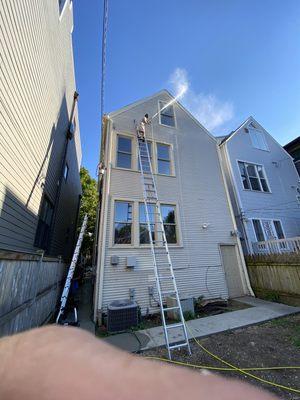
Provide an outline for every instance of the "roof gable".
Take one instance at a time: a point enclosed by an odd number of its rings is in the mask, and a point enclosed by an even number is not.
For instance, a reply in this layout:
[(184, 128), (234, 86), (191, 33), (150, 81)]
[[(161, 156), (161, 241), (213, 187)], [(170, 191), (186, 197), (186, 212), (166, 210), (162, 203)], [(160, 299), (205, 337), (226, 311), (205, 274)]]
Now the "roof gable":
[(116, 116), (129, 110), (141, 104), (157, 97), (158, 97), (163, 94), (168, 96), (171, 100), (173, 100), (176, 105), (182, 109), (202, 130), (212, 139), (216, 142), (216, 138), (194, 117), (169, 91), (165, 89), (162, 90), (152, 95), (132, 103), (119, 109), (108, 114), (107, 117), (112, 119)]

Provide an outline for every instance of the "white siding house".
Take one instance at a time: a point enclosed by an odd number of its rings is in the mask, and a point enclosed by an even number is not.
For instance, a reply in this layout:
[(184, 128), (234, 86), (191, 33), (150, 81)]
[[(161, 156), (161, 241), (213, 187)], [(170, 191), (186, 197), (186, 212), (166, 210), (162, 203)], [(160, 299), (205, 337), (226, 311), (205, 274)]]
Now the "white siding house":
[[(34, 252), (42, 248), (49, 255), (70, 257), (74, 241), (81, 190), (79, 171), (81, 160), (81, 149), (76, 95), (72, 41), (73, 19), (73, 2), (69, 0), (33, 1), (24, 1), (2, 0), (0, 4), (0, 43), (1, 65), (0, 88), (0, 249), (24, 252)], [(71, 122), (73, 127), (72, 139), (69, 133)]]
[[(298, 246), (297, 239), (300, 234), (300, 200), (299, 195), (300, 189), (299, 178), (292, 157), (275, 140), (253, 117), (249, 117), (241, 126), (229, 135), (220, 139), (220, 146), (223, 166), (226, 177), (238, 228), (241, 236), (243, 247), (246, 253), (253, 253), (269, 252), (268, 245), (272, 245), (276, 252), (293, 250), (293, 246)], [(267, 241), (267, 243), (257, 244), (257, 243)], [(283, 239), (289, 238), (288, 243)]]
[[(162, 214), (170, 215), (167, 237), (179, 292), (182, 297), (229, 298), (251, 293), (248, 279), (244, 264), (239, 240), (236, 236), (236, 227), (219, 159), (217, 142), (194, 117), (177, 102), (156, 117), (147, 129), (146, 134), (149, 144)], [(101, 205), (98, 241), (97, 274), (95, 302), (95, 313), (102, 314), (111, 301), (132, 298), (138, 302), (143, 314), (160, 310), (150, 293), (156, 292), (152, 259), (150, 248), (146, 238), (147, 228), (144, 223), (142, 184), (138, 164), (135, 125), (147, 113), (152, 117), (162, 105), (174, 98), (164, 90), (150, 97), (123, 108), (104, 117), (101, 153), (101, 161), (106, 169), (101, 181)], [(136, 259), (135, 268), (126, 268), (127, 260), (131, 256)], [(112, 262), (112, 256), (117, 256), (117, 263)]]

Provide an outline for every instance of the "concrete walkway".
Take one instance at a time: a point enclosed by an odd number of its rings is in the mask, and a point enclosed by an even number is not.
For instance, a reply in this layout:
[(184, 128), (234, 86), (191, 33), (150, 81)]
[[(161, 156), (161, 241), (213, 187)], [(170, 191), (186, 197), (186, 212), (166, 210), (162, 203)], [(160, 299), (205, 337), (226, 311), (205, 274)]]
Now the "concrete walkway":
[[(187, 322), (189, 337), (193, 336), (200, 338), (230, 330), (241, 328), (271, 320), (277, 318), (286, 316), (300, 312), (300, 307), (293, 307), (278, 303), (270, 302), (252, 297), (243, 297), (236, 300), (249, 305), (250, 308), (197, 319), (191, 320)], [(139, 348), (142, 350), (146, 350), (165, 345), (165, 341), (162, 326), (139, 331), (138, 333), (143, 340), (136, 339), (136, 343), (134, 343), (134, 337), (131, 333), (125, 334), (119, 334), (107, 337), (104, 340), (109, 343), (130, 352), (135, 351)], [(182, 330), (178, 328), (170, 330), (170, 343), (175, 343), (183, 339)]]

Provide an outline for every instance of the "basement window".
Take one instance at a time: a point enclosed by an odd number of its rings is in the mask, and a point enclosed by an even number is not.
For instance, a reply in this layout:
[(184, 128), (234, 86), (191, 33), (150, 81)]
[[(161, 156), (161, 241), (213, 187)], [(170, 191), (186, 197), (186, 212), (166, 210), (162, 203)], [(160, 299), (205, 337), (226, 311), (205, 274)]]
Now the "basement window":
[(167, 107), (165, 107), (167, 103), (168, 102), (159, 101), (159, 109), (160, 111), (159, 116), (160, 124), (165, 125), (171, 127), (175, 127), (175, 117), (173, 104)]
[(115, 202), (114, 225), (114, 244), (132, 244), (132, 218), (133, 202), (117, 201)]

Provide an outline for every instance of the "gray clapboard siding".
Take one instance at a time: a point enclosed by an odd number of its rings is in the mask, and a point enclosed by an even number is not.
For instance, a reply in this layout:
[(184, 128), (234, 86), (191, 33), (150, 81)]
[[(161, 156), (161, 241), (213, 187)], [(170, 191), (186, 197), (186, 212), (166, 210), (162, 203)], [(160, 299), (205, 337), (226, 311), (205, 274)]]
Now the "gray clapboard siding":
[[(65, 143), (65, 136), (68, 128), (75, 88), (72, 42), (73, 15), (72, 2), (68, 0), (63, 14), (59, 16), (58, 1), (2, 0), (0, 6), (0, 51), (1, 63), (0, 86), (0, 248), (17, 248), (30, 251), (35, 250), (34, 241), (42, 196), (45, 192), (52, 202), (56, 200), (57, 185), (60, 175)], [(78, 205), (78, 198), (80, 191), (79, 169), (81, 161), (81, 150), (79, 130), (78, 113), (76, 109), (74, 114), (76, 118), (76, 129), (75, 136), (68, 148), (67, 159), (69, 170), (68, 182), (63, 184), (57, 217), (55, 222), (53, 243), (51, 245), (51, 254), (62, 254), (69, 257), (73, 242), (66, 243), (66, 230), (70, 230), (72, 237), (75, 228)]]
[[(229, 233), (234, 229), (234, 223), (230, 212), (228, 199), (225, 190), (216, 142), (182, 107), (175, 103), (177, 127), (173, 129), (159, 125), (158, 119), (154, 120), (147, 134), (148, 139), (159, 142), (171, 144), (172, 148), (172, 155), (175, 168), (175, 176), (155, 175), (159, 199), (163, 203), (175, 203), (177, 208), (177, 220), (180, 240), (178, 246), (169, 246), (180, 295), (194, 297), (203, 296), (207, 298), (228, 298), (228, 291), (220, 254), (219, 243), (237, 244), (237, 239)], [(157, 304), (150, 300), (148, 287), (152, 286), (156, 294), (152, 259), (150, 248), (138, 245), (138, 203), (143, 201), (140, 174), (137, 170), (137, 147), (134, 120), (139, 121), (146, 112), (151, 116), (158, 110), (158, 100), (170, 101), (171, 97), (165, 90), (157, 95), (137, 103), (133, 106), (110, 115), (110, 127), (107, 133), (108, 149), (102, 148), (103, 160), (108, 168), (104, 178), (105, 186), (110, 173), (110, 181), (108, 187), (104, 186), (102, 205), (107, 201), (107, 221), (103, 227), (100, 226), (100, 239), (105, 229), (106, 233), (105, 242), (100, 241), (98, 263), (99, 288), (95, 308), (103, 312), (112, 300), (129, 298), (129, 289), (133, 288), (136, 292), (135, 298), (142, 309), (142, 313), (158, 311)], [(134, 201), (134, 245), (126, 248), (112, 244), (113, 228), (113, 208), (115, 199)], [(121, 133), (133, 136), (133, 171), (115, 168), (116, 135)], [(125, 261), (127, 256), (136, 256), (138, 266), (133, 270), (126, 270)], [(119, 256), (120, 262), (118, 266), (111, 266), (110, 259), (113, 254)], [(244, 272), (241, 271), (244, 293), (248, 293)], [(208, 229), (201, 228), (204, 223), (210, 223)]]
[[(300, 235), (300, 207), (296, 197), (297, 193), (295, 188), (300, 187), (299, 180), (292, 158), (254, 118), (249, 117), (239, 129), (222, 144), (220, 146), (222, 153), (223, 166), (226, 172), (227, 181), (230, 188), (231, 198), (234, 206), (237, 223), (248, 240), (250, 244), (257, 241), (251, 220), (254, 219), (261, 219), (280, 220), (286, 237), (294, 237)], [(243, 189), (239, 170), (237, 160), (263, 165), (270, 189), (271, 193), (256, 192)], [(260, 131), (264, 133), (264, 137), (269, 149), (270, 150), (266, 151), (253, 147), (249, 133), (244, 130), (251, 122), (255, 124)], [(241, 212), (246, 219), (243, 224), (241, 218)]]

